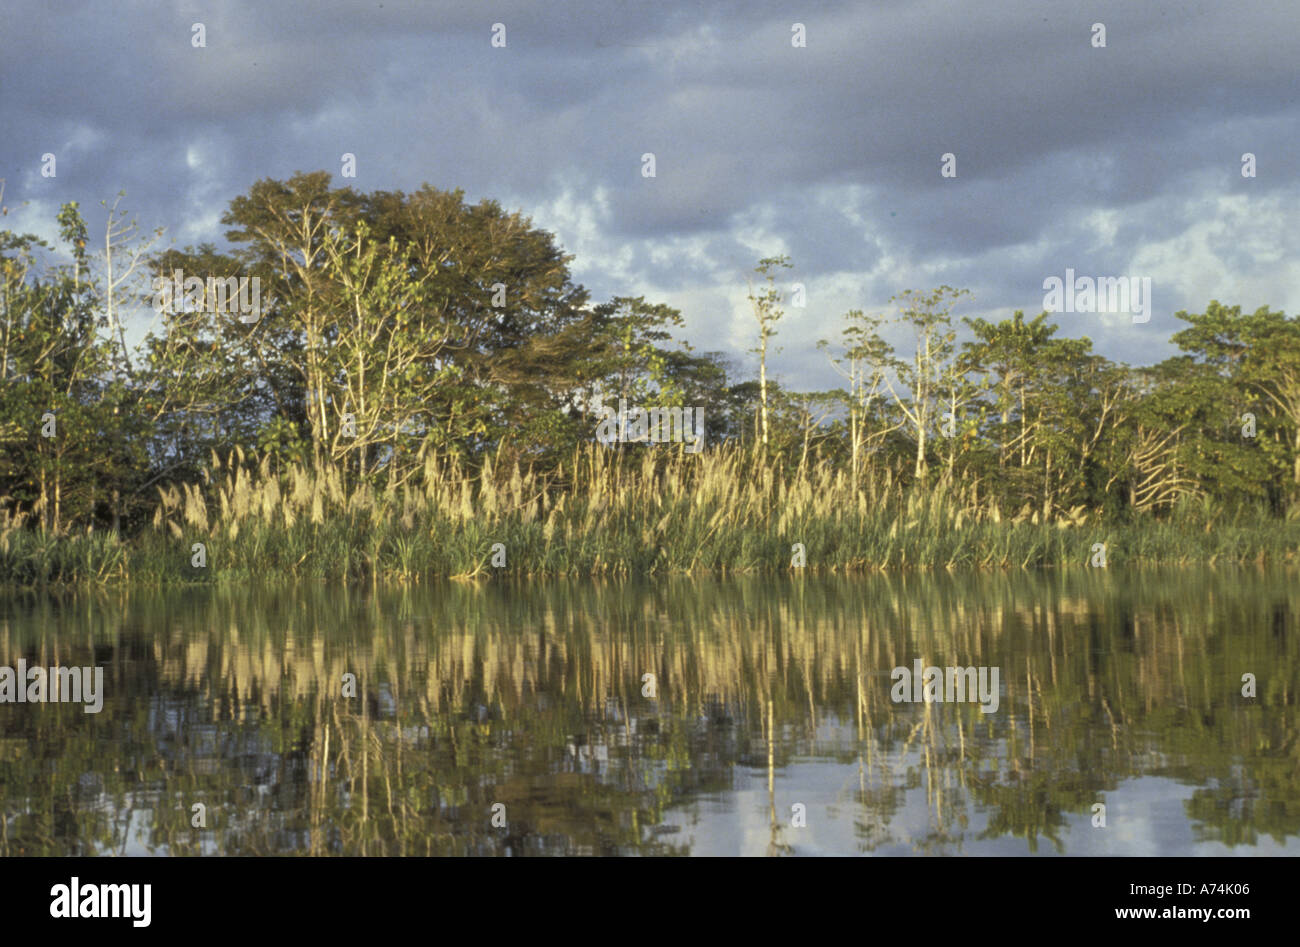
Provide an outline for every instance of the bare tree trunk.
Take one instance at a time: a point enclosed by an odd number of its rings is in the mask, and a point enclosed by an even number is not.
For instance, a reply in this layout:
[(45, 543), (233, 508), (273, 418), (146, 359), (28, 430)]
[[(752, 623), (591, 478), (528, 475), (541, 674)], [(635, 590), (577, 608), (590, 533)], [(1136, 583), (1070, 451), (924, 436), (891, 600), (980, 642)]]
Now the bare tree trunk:
[(50, 528), (50, 506), (48, 492), (47, 475), (43, 463), (40, 472), (40, 481), (39, 485), (40, 493), (38, 503), (41, 513), (41, 523), (43, 530), (48, 532)]
[(54, 480), (53, 524), (52, 531), (57, 534), (60, 530), (61, 508), (61, 478), (58, 467), (56, 465)]
[(1045, 458), (1045, 467), (1043, 487), (1043, 500), (1042, 513), (1045, 523), (1050, 514), (1052, 505), (1051, 501), (1050, 478), (1052, 467), (1052, 453), (1048, 451)]
[(956, 419), (957, 395), (955, 390), (950, 390), (950, 422), (953, 432), (949, 439), (949, 445), (947, 465), (947, 475), (950, 483), (952, 482), (955, 466), (955, 457), (957, 449)]
[(861, 436), (856, 408), (855, 406), (851, 411), (850, 423), (851, 437), (851, 447), (852, 455), (851, 466), (854, 488), (856, 488), (859, 481), (860, 459), (860, 444)]

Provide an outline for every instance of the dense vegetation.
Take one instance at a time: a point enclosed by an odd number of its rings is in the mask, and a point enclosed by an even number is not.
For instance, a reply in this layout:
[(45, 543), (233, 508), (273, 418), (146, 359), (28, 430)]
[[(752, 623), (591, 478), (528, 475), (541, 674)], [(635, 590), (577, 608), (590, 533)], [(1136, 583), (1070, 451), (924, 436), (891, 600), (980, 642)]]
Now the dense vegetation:
[[(1213, 300), (1202, 314), (1180, 312), (1179, 355), (1155, 366), (1129, 367), (1096, 355), (1088, 338), (1062, 338), (1045, 313), (995, 322), (952, 315), (964, 292), (947, 287), (895, 296), (895, 322), (914, 333), (915, 348), (900, 354), (885, 340), (886, 317), (849, 311), (840, 339), (822, 343), (843, 386), (813, 393), (789, 390), (767, 375), (767, 356), (784, 312), (783, 256), (760, 260), (753, 301), (758, 379), (741, 378), (719, 353), (699, 353), (673, 337), (681, 313), (636, 296), (595, 303), (572, 279), (554, 236), (489, 201), (468, 205), (459, 191), (356, 193), (320, 172), (257, 182), (222, 217), (230, 246), (159, 250), (112, 206), (98, 252), (75, 203), (58, 214), (61, 250), (31, 235), (0, 230), (0, 581), (36, 582), (124, 576), (187, 580), (225, 573), (336, 576), (464, 575), (493, 570), (493, 543), (503, 544), (507, 572), (596, 574), (789, 567), (801, 542), (809, 568), (1084, 564), (1100, 541), (1113, 561), (1290, 558), (1300, 531), (1300, 322), (1265, 307), (1249, 315)], [(601, 402), (705, 408), (704, 451), (673, 444), (595, 444)], [(182, 304), (154, 306), (159, 286), (178, 272), (186, 277), (260, 280), (260, 312), (249, 320), (214, 305), (212, 281)], [(156, 311), (142, 343), (128, 346), (123, 315), (146, 306)], [(204, 568), (192, 565), (195, 542), (206, 546)]]

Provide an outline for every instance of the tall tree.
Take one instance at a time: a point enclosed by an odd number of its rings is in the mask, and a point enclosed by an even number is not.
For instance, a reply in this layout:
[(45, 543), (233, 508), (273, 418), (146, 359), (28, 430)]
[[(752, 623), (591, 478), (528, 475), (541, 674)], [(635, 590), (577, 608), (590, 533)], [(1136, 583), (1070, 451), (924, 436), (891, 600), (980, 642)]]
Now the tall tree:
[(792, 268), (786, 254), (761, 259), (755, 271), (763, 277), (766, 285), (756, 294), (751, 283), (749, 295), (759, 332), (758, 346), (752, 351), (759, 355), (760, 383), (761, 444), (765, 451), (769, 440), (769, 410), (767, 372), (767, 357), (770, 339), (776, 335), (775, 325), (785, 315), (780, 306), (782, 294), (775, 284), (775, 275), (779, 268)]
[[(876, 409), (882, 400), (887, 374), (896, 361), (893, 348), (878, 332), (884, 318), (866, 315), (862, 310), (854, 309), (845, 314), (841, 354), (829, 356), (832, 368), (849, 382), (849, 387), (843, 399), (848, 407), (847, 431), (850, 443), (850, 471), (854, 484), (859, 482), (865, 455), (873, 445), (886, 437), (900, 426), (900, 422), (879, 424), (868, 433), (867, 426), (873, 418), (881, 418)], [(820, 340), (817, 347), (829, 351), (830, 343), (826, 340)]]
[(955, 332), (952, 328), (951, 312), (957, 301), (969, 292), (944, 285), (927, 293), (906, 290), (890, 299), (899, 305), (901, 321), (913, 328), (915, 335), (915, 349), (911, 362), (896, 360), (894, 366), (900, 381), (910, 394), (907, 399), (902, 398), (886, 375), (886, 383), (911, 427), (915, 443), (914, 476), (919, 480), (924, 478), (928, 469), (927, 454), (927, 438), (937, 416), (943, 381), (949, 369), (954, 352)]

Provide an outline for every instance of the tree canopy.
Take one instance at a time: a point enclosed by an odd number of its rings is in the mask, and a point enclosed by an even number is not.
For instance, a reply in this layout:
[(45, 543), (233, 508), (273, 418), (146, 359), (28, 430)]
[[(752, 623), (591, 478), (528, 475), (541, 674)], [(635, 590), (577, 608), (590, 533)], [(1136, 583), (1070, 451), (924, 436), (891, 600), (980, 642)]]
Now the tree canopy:
[[(847, 386), (807, 393), (788, 389), (768, 373), (766, 353), (786, 297), (776, 274), (792, 265), (784, 256), (758, 261), (764, 285), (755, 291), (757, 378), (742, 374), (719, 353), (697, 353), (681, 337), (683, 314), (665, 304), (629, 294), (597, 303), (571, 277), (568, 257), (552, 234), (490, 200), (469, 204), (460, 190), (354, 192), (318, 172), (255, 182), (222, 216), (227, 244), (157, 250), (111, 216), (102, 247), (95, 247), (78, 205), (66, 204), (58, 215), (61, 249), (28, 234), (0, 231), (0, 498), (44, 529), (143, 522), (160, 484), (198, 482), (211, 455), (241, 448), (280, 463), (333, 465), (352, 480), (391, 490), (421, 478), (430, 458), (474, 465), (487, 458), (547, 470), (593, 439), (601, 402), (707, 407), (707, 446), (732, 443), (788, 470), (826, 461), (873, 495), (881, 484), (959, 484), (972, 502), (1047, 516), (1160, 512), (1185, 501), (1208, 500), (1227, 508), (1250, 504), (1281, 514), (1300, 501), (1300, 322), (1265, 307), (1249, 314), (1212, 300), (1203, 313), (1176, 313), (1185, 326), (1172, 337), (1181, 354), (1156, 365), (1131, 367), (1101, 357), (1087, 338), (1064, 338), (1045, 313), (994, 320), (953, 314), (967, 293), (950, 287), (898, 293), (893, 317), (848, 311), (840, 338), (820, 343)], [(129, 351), (121, 314), (131, 304), (153, 308), (153, 325)], [(226, 284), (257, 280), (256, 313), (220, 305)], [(197, 289), (159, 305), (159, 288), (193, 279)], [(899, 352), (885, 337), (915, 340)]]

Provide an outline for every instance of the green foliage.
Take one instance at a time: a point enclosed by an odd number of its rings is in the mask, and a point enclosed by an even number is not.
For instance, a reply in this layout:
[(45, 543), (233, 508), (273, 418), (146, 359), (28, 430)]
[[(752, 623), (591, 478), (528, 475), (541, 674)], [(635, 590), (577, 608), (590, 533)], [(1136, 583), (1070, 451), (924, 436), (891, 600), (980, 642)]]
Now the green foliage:
[[(191, 573), (150, 562), (159, 537), (148, 524), (169, 512), (157, 499), (211, 491), (214, 472), (233, 455), (256, 454), (256, 490), (308, 477), (357, 502), (291, 523), (249, 522), (223, 508), (212, 528), (248, 529), (248, 537), (211, 537), (296, 575), (453, 575), (480, 572), (488, 529), (506, 529), (530, 570), (589, 573), (780, 568), (790, 498), (808, 490), (826, 508), (797, 521), (825, 544), (817, 565), (831, 569), (1084, 562), (1086, 545), (1069, 530), (1146, 530), (1128, 548), (1144, 559), (1176, 558), (1175, 536), (1191, 558), (1278, 556), (1300, 508), (1300, 322), (1264, 308), (1247, 315), (1214, 302), (1172, 338), (1183, 353), (1155, 366), (1132, 368), (1098, 356), (1088, 338), (1061, 338), (1047, 317), (965, 318), (963, 339), (951, 313), (967, 292), (947, 286), (898, 294), (893, 319), (850, 310), (830, 362), (848, 387), (796, 392), (767, 375), (768, 346), (784, 313), (777, 275), (792, 265), (784, 255), (759, 260), (760, 287), (749, 291), (758, 324), (758, 378), (742, 378), (716, 353), (698, 354), (677, 337), (683, 314), (638, 295), (590, 305), (553, 236), (489, 200), (467, 205), (461, 191), (354, 192), (318, 172), (256, 182), (224, 215), (230, 252), (206, 244), (141, 256), (147, 243), (117, 243), (111, 223), (103, 255), (88, 252), (86, 223), (73, 203), (58, 212), (62, 257), (35, 237), (0, 230), (0, 497), (8, 527), (76, 538), (89, 527), (124, 533), (126, 573), (171, 580)], [(128, 353), (118, 316), (125, 272), (109, 265), (114, 256), (147, 261), (149, 277), (260, 280), (260, 312), (250, 321), (216, 310), (206, 283), (197, 305), (159, 306), (141, 345)], [(631, 406), (702, 406), (707, 426), (703, 455), (685, 455), (676, 447), (619, 444), (605, 455), (593, 446), (600, 410), (623, 399)], [(439, 496), (431, 471), (450, 471), (474, 488), (427, 512), (430, 540), (393, 525), (408, 496)], [(51, 564), (43, 545), (14, 540), (34, 561), (6, 567), (14, 582), (106, 574), (98, 565)], [(502, 492), (501, 473), (519, 468), (531, 479), (529, 497)], [(709, 489), (710, 504), (742, 504), (723, 522), (688, 492)], [(613, 502), (591, 470), (599, 453), (604, 476), (622, 485)], [(536, 503), (563, 513), (542, 536), (542, 511), (516, 508)], [(157, 286), (133, 298), (153, 303)]]

